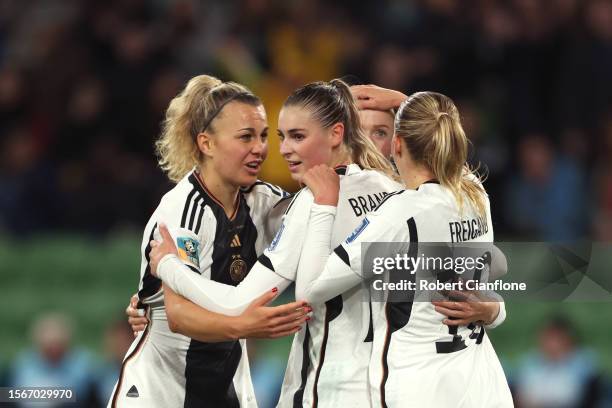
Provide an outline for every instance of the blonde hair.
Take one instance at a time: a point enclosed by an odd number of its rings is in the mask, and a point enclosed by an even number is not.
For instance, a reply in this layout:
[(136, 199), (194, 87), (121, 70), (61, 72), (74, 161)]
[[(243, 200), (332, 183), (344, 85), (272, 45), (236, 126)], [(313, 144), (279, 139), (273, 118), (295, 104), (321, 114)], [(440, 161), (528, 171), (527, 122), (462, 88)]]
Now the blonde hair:
[(155, 144), (159, 167), (166, 172), (170, 180), (178, 183), (193, 167), (202, 163), (204, 157), (197, 144), (197, 135), (205, 131), (215, 134), (213, 122), (219, 116), (224, 106), (230, 102), (237, 101), (255, 106), (261, 105), (260, 99), (244, 86), (233, 82), (224, 82), (214, 77), (206, 75), (200, 75), (191, 79), (183, 90), (171, 101), (167, 110), (160, 135)]
[(288, 97), (283, 106), (299, 106), (308, 109), (316, 120), (320, 123), (323, 128), (328, 128), (337, 123), (342, 123), (344, 127), (344, 134), (343, 143), (346, 147), (354, 163), (365, 169), (379, 170), (395, 180), (397, 176), (391, 164), (382, 154), (365, 134), (362, 128), (357, 106), (348, 86), (345, 82), (339, 79), (334, 79), (328, 82), (314, 82), (297, 89)]
[(425, 165), (434, 175), (441, 185), (451, 190), (457, 201), (462, 212), (465, 196), (481, 217), (485, 217), (486, 213), (484, 193), (480, 178), (472, 168), (467, 163), (469, 144), (460, 120), (459, 112), (451, 99), (444, 95), (433, 92), (419, 92), (412, 95), (401, 104), (396, 115), (394, 128), (397, 136), (403, 139), (414, 161)]

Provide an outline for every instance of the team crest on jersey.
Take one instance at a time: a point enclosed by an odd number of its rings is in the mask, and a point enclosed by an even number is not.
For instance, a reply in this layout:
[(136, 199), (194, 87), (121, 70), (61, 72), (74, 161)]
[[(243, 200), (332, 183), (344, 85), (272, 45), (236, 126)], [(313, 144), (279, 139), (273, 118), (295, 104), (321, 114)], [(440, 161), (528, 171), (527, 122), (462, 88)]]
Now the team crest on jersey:
[(366, 218), (364, 218), (360, 225), (356, 228), (346, 240), (346, 244), (348, 244), (354, 241), (363, 231), (367, 226), (369, 224), (369, 220)]
[(199, 243), (195, 240), (191, 238), (187, 237), (177, 237), (177, 247), (179, 258), (185, 262), (189, 263), (199, 269)]
[(234, 259), (230, 266), (230, 276), (233, 282), (241, 282), (247, 274), (247, 265), (245, 261), (241, 259), (239, 255), (233, 257)]
[(277, 246), (279, 242), (282, 235), (283, 231), (285, 227), (284, 223), (282, 223), (274, 238), (270, 244), (270, 245), (268, 248), (269, 251), (273, 251)]

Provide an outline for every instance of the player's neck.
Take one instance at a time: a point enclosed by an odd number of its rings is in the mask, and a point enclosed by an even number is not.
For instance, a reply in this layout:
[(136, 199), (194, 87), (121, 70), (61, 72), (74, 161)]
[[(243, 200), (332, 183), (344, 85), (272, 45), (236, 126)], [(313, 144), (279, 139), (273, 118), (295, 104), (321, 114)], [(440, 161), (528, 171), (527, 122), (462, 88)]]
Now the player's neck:
[(402, 180), (408, 189), (417, 189), (419, 186), (428, 181), (436, 178), (434, 174), (428, 169), (422, 166), (416, 166), (405, 170)]
[(217, 172), (206, 169), (205, 166), (201, 166), (199, 170), (202, 182), (204, 183), (206, 188), (222, 206), (228, 218), (229, 218), (234, 214), (237, 203), (237, 196), (239, 192), (239, 186), (235, 186), (223, 181)]
[(330, 168), (334, 168), (338, 166), (351, 164), (352, 160), (349, 154), (343, 146), (342, 145), (342, 150), (340, 151), (335, 155), (334, 156), (329, 164)]

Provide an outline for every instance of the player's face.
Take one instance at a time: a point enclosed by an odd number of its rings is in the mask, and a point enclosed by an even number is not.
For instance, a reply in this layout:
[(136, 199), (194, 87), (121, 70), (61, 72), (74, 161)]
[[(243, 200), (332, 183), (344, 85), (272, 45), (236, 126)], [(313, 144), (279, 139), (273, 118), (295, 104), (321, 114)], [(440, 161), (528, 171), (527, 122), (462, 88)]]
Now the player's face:
[(329, 130), (322, 127), (318, 121), (313, 118), (309, 110), (296, 106), (289, 106), (284, 108), (279, 112), (278, 133), (280, 140), (280, 153), (287, 162), (293, 179), (300, 183), (305, 172), (312, 167), (319, 164), (327, 164), (331, 163), (333, 156), (332, 150), (333, 146), (333, 141)]
[(393, 133), (394, 119), (390, 112), (374, 110), (361, 110), (359, 113), (363, 129), (368, 137), (369, 137), (383, 155), (388, 158), (391, 156), (391, 140)]
[(210, 157), (213, 167), (222, 180), (236, 186), (247, 186), (252, 184), (256, 181), (263, 162), (267, 155), (267, 135), (268, 129), (266, 113), (263, 106), (254, 106), (238, 102), (231, 102), (223, 108), (220, 116), (215, 119), (214, 124), (215, 134), (210, 138), (211, 152)]

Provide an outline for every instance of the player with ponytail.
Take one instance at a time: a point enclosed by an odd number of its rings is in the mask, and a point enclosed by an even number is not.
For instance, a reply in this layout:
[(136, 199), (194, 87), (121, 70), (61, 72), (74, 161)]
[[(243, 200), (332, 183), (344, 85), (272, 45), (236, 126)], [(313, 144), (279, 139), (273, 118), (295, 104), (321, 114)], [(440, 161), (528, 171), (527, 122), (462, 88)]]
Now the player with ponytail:
[[(422, 243), (445, 243), (460, 252), (459, 242), (482, 243), (478, 255), (487, 260), (491, 277), (500, 273), (494, 259), (500, 256), (493, 247), (493, 228), (488, 197), (480, 181), (467, 165), (468, 142), (456, 107), (450, 98), (436, 92), (418, 92), (406, 98), (399, 106), (395, 121), (395, 132), (391, 144), (393, 158), (405, 188), (390, 196), (345, 240), (332, 251), (322, 250), (313, 256), (311, 267), (324, 270), (303, 292), (304, 298), (314, 304), (335, 299), (340, 294), (367, 285), (378, 306), (373, 314), (373, 341), (369, 372), (369, 386), (372, 406), (397, 407), (512, 407), (512, 399), (503, 370), (485, 330), (499, 325), (505, 318), (504, 302), (488, 301), (456, 292), (468, 301), (432, 301), (418, 297), (421, 281), (428, 271), (418, 267), (406, 273), (393, 269), (381, 280), (365, 263), (363, 245), (393, 242), (409, 244), (402, 252), (410, 257), (427, 256), (429, 246)], [(396, 92), (374, 87), (363, 93), (363, 88), (358, 88), (356, 93), (372, 107), (390, 109), (389, 102), (398, 96)], [(317, 233), (336, 221), (329, 216), (308, 232), (305, 247), (316, 246), (323, 236)], [(415, 288), (396, 289), (383, 290), (382, 281), (396, 283), (411, 280)]]

